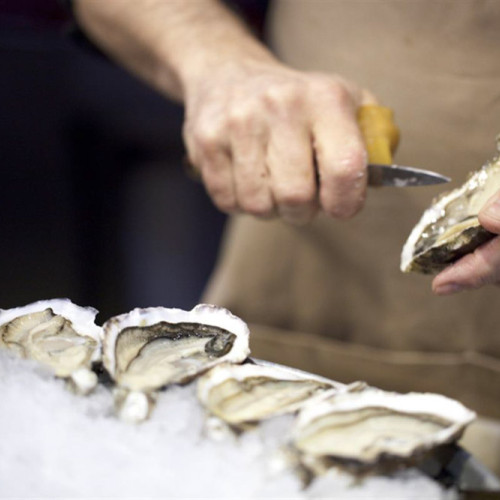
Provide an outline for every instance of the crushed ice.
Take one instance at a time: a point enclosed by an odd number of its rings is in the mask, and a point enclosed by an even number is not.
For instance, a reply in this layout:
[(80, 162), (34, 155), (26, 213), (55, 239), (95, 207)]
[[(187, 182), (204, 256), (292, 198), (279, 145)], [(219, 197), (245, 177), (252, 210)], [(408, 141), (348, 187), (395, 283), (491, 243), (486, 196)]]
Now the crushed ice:
[(304, 490), (294, 473), (279, 465), (279, 450), (290, 424), (289, 416), (273, 419), (237, 438), (229, 437), (216, 441), (206, 436), (205, 415), (195, 397), (195, 384), (172, 388), (160, 394), (156, 410), (149, 421), (139, 425), (132, 425), (119, 421), (113, 414), (113, 405), (110, 390), (101, 386), (88, 397), (75, 396), (66, 390), (63, 381), (56, 379), (36, 363), (15, 358), (8, 352), (0, 350), (0, 497), (148, 497), (259, 498), (404, 498), (449, 499), (456, 498), (455, 492), (444, 490), (434, 482), (413, 469), (388, 477), (371, 477), (358, 484), (346, 474), (333, 470)]

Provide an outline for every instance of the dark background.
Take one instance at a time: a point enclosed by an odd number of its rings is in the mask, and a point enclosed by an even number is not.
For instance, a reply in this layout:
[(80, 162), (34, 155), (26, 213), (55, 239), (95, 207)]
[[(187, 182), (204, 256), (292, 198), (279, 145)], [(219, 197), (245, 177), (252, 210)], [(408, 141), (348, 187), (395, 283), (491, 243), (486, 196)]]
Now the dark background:
[[(180, 106), (163, 98), (118, 67), (68, 36), (71, 26), (70, 15), (54, 0), (0, 0), (0, 154), (1, 168), (0, 195), (0, 308), (9, 308), (46, 298), (67, 297), (81, 305), (91, 305), (100, 310), (100, 320), (138, 306), (191, 307), (196, 304), (214, 262), (225, 218), (213, 207), (202, 186), (186, 177), (183, 166), (184, 149), (181, 138), (183, 111)], [(231, 5), (259, 32), (267, 1), (238, 1)]]

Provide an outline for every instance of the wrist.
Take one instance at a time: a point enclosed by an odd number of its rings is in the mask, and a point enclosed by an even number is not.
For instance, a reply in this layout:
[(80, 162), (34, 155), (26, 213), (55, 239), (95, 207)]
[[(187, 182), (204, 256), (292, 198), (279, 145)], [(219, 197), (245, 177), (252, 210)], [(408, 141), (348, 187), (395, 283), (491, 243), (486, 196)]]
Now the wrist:
[(246, 52), (240, 51), (232, 53), (228, 52), (224, 53), (211, 54), (204, 58), (200, 54), (200, 59), (196, 61), (191, 61), (180, 69), (178, 75), (178, 79), (182, 93), (182, 98), (185, 102), (192, 96), (196, 96), (200, 90), (209, 86), (213, 88), (216, 84), (227, 85), (255, 74), (264, 74), (283, 66), (281, 62), (274, 57), (270, 52)]
[[(210, 22), (206, 20), (195, 27), (198, 29), (190, 29), (174, 39), (167, 32), (157, 45), (157, 87), (164, 88), (173, 75), (178, 83), (180, 93), (179, 98), (185, 99), (191, 91), (218, 75), (224, 74), (229, 77), (233, 74), (239, 74), (252, 68), (275, 66), (281, 64), (265, 45), (256, 39), (238, 19), (234, 18), (229, 22)], [(232, 15), (222, 10), (221, 17)]]

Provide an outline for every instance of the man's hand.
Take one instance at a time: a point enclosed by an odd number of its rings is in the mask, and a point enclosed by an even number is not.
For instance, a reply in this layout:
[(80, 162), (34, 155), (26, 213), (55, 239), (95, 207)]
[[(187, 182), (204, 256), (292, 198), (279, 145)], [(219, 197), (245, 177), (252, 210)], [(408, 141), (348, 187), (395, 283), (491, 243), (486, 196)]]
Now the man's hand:
[[(439, 295), (447, 295), (465, 290), (476, 289), (489, 284), (500, 284), (500, 236), (498, 236), (478, 248), (472, 253), (465, 256), (438, 274), (433, 281), (433, 291)], [(479, 214), (479, 221), (484, 228), (493, 233), (500, 235), (500, 191), (490, 198)]]
[(273, 61), (264, 63), (253, 61), (225, 64), (215, 70), (205, 79), (187, 87), (185, 95), (186, 113), (184, 136), (192, 165), (200, 172), (207, 191), (218, 208), (227, 213), (241, 212), (263, 217), (280, 216), (291, 222), (302, 223), (310, 220), (319, 209), (333, 217), (346, 218), (355, 214), (363, 205), (366, 187), (366, 152), (356, 120), (356, 110), (362, 102), (371, 101), (355, 85), (336, 76), (298, 72)]
[(186, 1), (182, 0), (124, 0), (109, 2), (75, 0), (75, 13), (81, 25), (95, 42), (119, 62), (159, 90), (184, 102), (186, 109), (184, 135), (190, 162), (200, 172), (207, 190), (216, 205), (225, 212), (243, 212), (262, 217), (280, 216), (289, 221), (300, 223), (310, 220), (319, 209), (334, 217), (346, 218), (355, 214), (364, 204), (366, 181), (366, 151), (355, 119), (358, 106), (375, 102), (354, 85), (338, 77), (299, 72), (283, 65), (267, 50), (219, 0)]

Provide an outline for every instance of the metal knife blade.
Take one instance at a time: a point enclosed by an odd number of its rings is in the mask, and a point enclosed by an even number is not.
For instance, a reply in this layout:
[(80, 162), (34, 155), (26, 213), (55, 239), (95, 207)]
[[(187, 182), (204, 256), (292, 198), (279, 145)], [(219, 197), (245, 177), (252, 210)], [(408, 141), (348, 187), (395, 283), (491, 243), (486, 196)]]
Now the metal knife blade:
[(455, 486), (462, 494), (461, 499), (466, 500), (493, 498), (500, 498), (500, 479), (477, 459), (457, 444), (449, 444), (435, 450), (422, 461), (418, 467), (422, 472), (445, 486)]
[(376, 164), (368, 164), (368, 184), (371, 186), (391, 186), (400, 187), (429, 185), (449, 182), (451, 179), (435, 172), (405, 166)]

